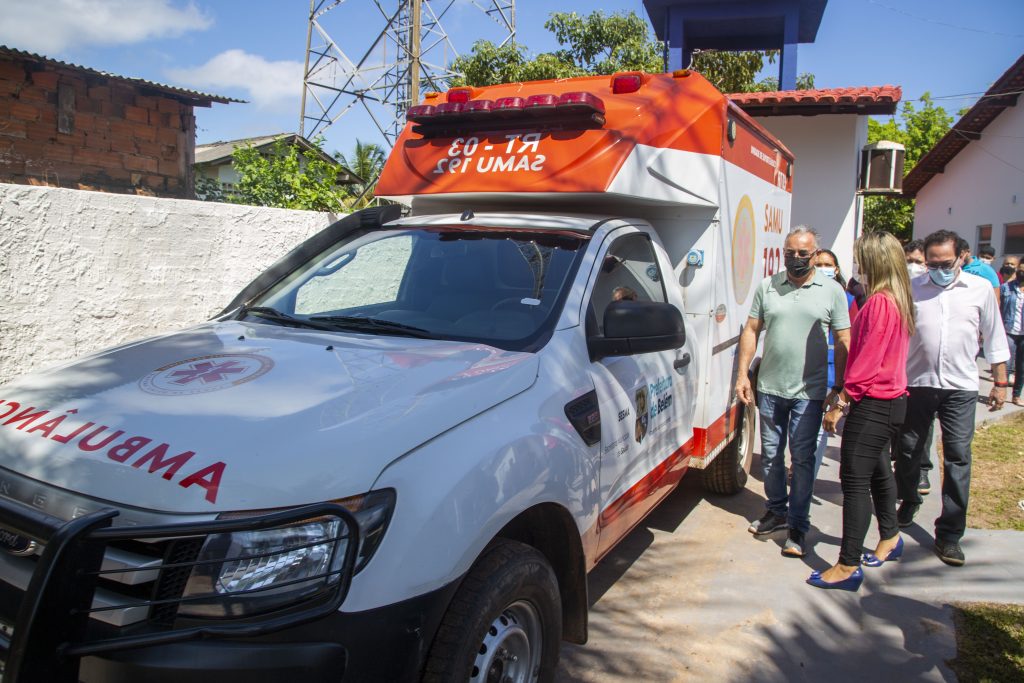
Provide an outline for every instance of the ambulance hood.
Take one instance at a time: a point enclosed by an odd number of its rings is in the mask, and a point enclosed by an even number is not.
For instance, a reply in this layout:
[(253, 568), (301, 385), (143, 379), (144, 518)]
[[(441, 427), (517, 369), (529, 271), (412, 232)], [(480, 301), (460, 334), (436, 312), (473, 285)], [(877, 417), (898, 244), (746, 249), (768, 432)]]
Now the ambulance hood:
[(124, 506), (178, 513), (265, 509), (341, 498), (368, 491), (384, 466), (428, 440), (530, 387), (537, 378), (538, 360), (534, 354), (507, 352), (483, 344), (332, 332), (233, 321), (208, 323), (182, 332), (119, 347), (50, 371), (32, 374), (0, 389), (0, 467), (87, 496)]

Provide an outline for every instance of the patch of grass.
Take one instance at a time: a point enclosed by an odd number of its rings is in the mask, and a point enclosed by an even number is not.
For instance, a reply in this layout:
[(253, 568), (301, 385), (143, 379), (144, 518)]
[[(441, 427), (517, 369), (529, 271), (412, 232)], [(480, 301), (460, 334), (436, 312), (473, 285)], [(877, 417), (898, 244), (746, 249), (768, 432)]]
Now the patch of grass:
[(962, 683), (998, 683), (1024, 680), (1024, 605), (1008, 605), (981, 603), (960, 603), (954, 605), (954, 623), (956, 628), (957, 658), (948, 663)]
[(968, 526), (986, 529), (1008, 529), (1024, 531), (1024, 511), (1019, 504), (1024, 498), (1024, 413), (1017, 413), (1003, 420), (985, 425), (977, 430), (972, 447), (971, 497), (968, 509)]

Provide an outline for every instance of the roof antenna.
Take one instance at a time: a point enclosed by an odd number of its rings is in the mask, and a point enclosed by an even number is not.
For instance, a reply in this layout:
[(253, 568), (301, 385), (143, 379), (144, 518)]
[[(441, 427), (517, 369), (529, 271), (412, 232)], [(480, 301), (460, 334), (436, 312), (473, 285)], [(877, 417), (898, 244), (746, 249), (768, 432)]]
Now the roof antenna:
[(476, 217), (471, 209), (465, 209), (461, 215), (460, 220), (463, 221), (468, 221)]

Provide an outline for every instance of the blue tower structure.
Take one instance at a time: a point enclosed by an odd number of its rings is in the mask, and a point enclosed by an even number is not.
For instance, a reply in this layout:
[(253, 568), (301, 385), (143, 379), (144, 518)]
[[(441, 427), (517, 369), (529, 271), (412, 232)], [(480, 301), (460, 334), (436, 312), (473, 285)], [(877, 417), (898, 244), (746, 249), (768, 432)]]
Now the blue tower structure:
[(666, 68), (670, 71), (687, 67), (690, 63), (693, 50), (708, 49), (735, 51), (779, 49), (779, 81), (781, 90), (796, 90), (798, 43), (813, 43), (828, 0), (644, 0), (644, 5), (657, 36), (666, 46)]

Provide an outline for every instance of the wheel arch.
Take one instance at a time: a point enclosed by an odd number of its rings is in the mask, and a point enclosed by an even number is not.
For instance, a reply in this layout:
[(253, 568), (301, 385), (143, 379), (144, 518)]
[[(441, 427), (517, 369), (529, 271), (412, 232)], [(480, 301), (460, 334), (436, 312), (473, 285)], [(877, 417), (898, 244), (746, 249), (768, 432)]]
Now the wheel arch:
[(569, 511), (557, 503), (541, 503), (523, 511), (504, 526), (495, 537), (515, 540), (533, 547), (543, 554), (550, 564), (557, 578), (562, 606), (562, 639), (573, 643), (582, 644), (587, 641), (588, 629), (588, 599), (586, 565), (580, 534)]

